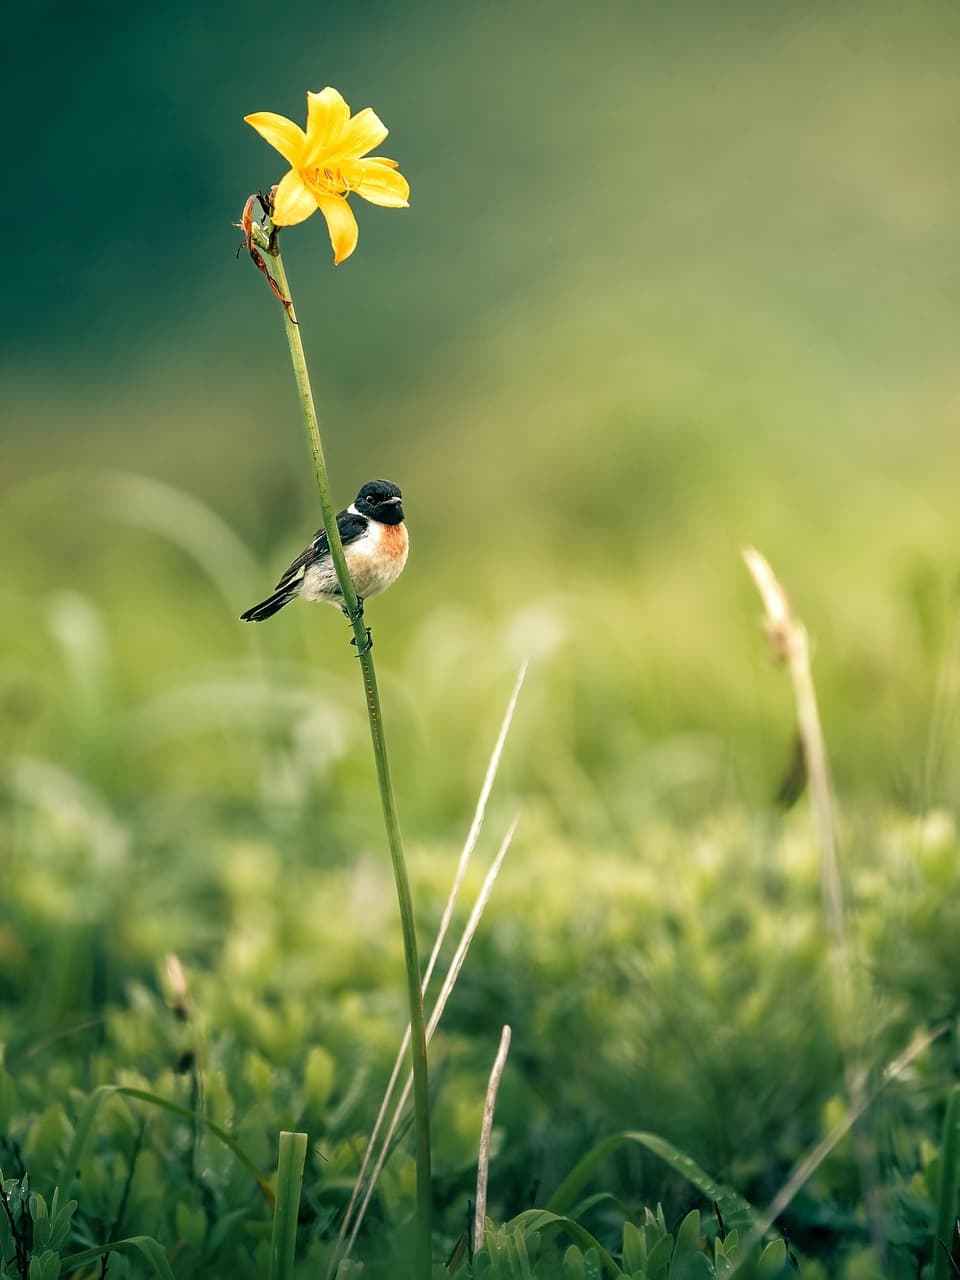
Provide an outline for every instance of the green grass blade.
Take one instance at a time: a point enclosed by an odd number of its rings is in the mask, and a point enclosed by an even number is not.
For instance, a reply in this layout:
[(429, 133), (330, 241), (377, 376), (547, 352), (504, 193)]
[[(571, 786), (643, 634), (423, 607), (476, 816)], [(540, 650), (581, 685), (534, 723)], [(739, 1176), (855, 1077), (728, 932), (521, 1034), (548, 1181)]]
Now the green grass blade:
[(523, 1211), (511, 1221), (510, 1226), (521, 1229), (525, 1238), (550, 1227), (561, 1228), (581, 1246), (585, 1249), (595, 1249), (606, 1274), (616, 1280), (624, 1280), (625, 1274), (610, 1255), (589, 1231), (571, 1218), (546, 1210), (534, 1210)]
[(960, 1086), (956, 1086), (951, 1094), (944, 1123), (940, 1154), (940, 1183), (939, 1200), (934, 1241), (934, 1280), (949, 1280), (953, 1243), (957, 1218), (958, 1196), (960, 1192)]
[(576, 1203), (567, 1216), (579, 1221), (592, 1209), (601, 1203), (610, 1206), (625, 1219), (629, 1217), (630, 1211), (626, 1204), (620, 1197), (609, 1191), (598, 1191), (587, 1196)]
[(275, 1199), (273, 1190), (252, 1160), (229, 1133), (203, 1115), (159, 1095), (132, 1087), (105, 1085), (96, 1089), (88, 1098), (82, 1110), (71, 1142), (63, 1161), (59, 1183), (65, 1196), (69, 1194), (79, 1165), (83, 1159), (93, 1131), (93, 1126), (100, 1104), (108, 1095), (122, 1095), (159, 1107), (192, 1122), (202, 1124), (229, 1149), (237, 1159), (253, 1176), (266, 1200), (272, 1207)]
[(94, 1247), (61, 1259), (61, 1266), (64, 1273), (77, 1268), (110, 1252), (127, 1251), (136, 1251), (143, 1255), (155, 1274), (162, 1280), (176, 1280), (162, 1246), (153, 1238), (146, 1236), (134, 1236)]
[(650, 1151), (697, 1188), (708, 1200), (717, 1202), (721, 1209), (727, 1229), (752, 1222), (755, 1214), (749, 1203), (730, 1188), (716, 1182), (689, 1157), (667, 1141), (654, 1134), (636, 1131), (625, 1131), (608, 1136), (581, 1158), (554, 1193), (547, 1206), (551, 1212), (563, 1214), (569, 1211), (582, 1188), (600, 1162), (624, 1145), (634, 1143)]
[(278, 1176), (270, 1259), (270, 1280), (293, 1280), (298, 1216), (307, 1144), (307, 1134), (282, 1131), (279, 1138)]
[(225, 1145), (251, 1174), (257, 1182), (262, 1193), (271, 1206), (275, 1203), (275, 1195), (268, 1181), (261, 1173), (254, 1162), (227, 1131), (200, 1113), (163, 1097), (143, 1090), (119, 1085), (114, 1092), (157, 1106), (181, 1117), (204, 1126)]

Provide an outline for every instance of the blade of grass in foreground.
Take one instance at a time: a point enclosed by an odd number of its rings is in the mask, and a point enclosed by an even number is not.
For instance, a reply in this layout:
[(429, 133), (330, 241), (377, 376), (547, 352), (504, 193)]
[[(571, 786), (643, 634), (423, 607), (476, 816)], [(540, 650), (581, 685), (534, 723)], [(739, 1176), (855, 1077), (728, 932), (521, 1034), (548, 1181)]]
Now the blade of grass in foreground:
[(270, 1280), (293, 1280), (298, 1216), (307, 1144), (307, 1134), (282, 1131), (279, 1138), (278, 1175), (270, 1259)]
[(163, 1097), (143, 1090), (125, 1086), (104, 1085), (97, 1088), (88, 1098), (80, 1114), (74, 1134), (63, 1161), (58, 1181), (64, 1195), (68, 1195), (76, 1175), (76, 1171), (84, 1156), (93, 1132), (93, 1126), (100, 1104), (110, 1095), (127, 1096), (160, 1108), (205, 1127), (226, 1146), (255, 1179), (264, 1198), (273, 1206), (275, 1200), (274, 1193), (268, 1182), (251, 1159), (230, 1134), (203, 1115)]
[(139, 1252), (145, 1259), (155, 1274), (162, 1280), (176, 1280), (164, 1251), (156, 1240), (147, 1236), (134, 1236), (94, 1247), (61, 1259), (60, 1264), (63, 1274), (76, 1269), (84, 1264), (106, 1256), (109, 1252)]
[(719, 1204), (727, 1230), (751, 1225), (756, 1217), (755, 1211), (747, 1201), (732, 1189), (717, 1182), (698, 1166), (695, 1161), (670, 1143), (656, 1134), (637, 1131), (624, 1131), (610, 1135), (581, 1158), (554, 1193), (547, 1206), (551, 1212), (561, 1214), (568, 1213), (582, 1188), (598, 1164), (624, 1145), (634, 1143), (650, 1151), (693, 1185), (709, 1200)]
[(585, 1249), (595, 1249), (605, 1273), (615, 1280), (624, 1280), (625, 1274), (610, 1255), (589, 1231), (572, 1219), (547, 1210), (532, 1209), (523, 1212), (513, 1219), (510, 1226), (522, 1229), (523, 1235), (528, 1238), (553, 1227), (563, 1230), (580, 1245)]
[(960, 1086), (955, 1086), (949, 1100), (945, 1119), (940, 1152), (940, 1186), (938, 1210), (934, 1240), (934, 1280), (947, 1280), (951, 1269), (952, 1249), (957, 1227), (958, 1197), (960, 1190)]

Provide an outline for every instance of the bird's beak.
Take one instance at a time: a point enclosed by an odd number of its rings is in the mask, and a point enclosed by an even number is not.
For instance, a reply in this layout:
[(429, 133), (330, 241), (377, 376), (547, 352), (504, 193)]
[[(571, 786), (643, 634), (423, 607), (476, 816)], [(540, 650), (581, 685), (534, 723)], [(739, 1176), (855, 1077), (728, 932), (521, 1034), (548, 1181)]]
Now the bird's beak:
[(387, 505), (399, 505), (402, 501), (402, 496), (395, 496), (387, 499)]

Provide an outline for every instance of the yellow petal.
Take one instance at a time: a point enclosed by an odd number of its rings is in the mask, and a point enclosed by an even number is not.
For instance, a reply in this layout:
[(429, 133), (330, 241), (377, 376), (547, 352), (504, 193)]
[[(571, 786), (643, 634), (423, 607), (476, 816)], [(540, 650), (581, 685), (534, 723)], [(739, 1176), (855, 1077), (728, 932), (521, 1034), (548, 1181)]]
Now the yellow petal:
[(362, 157), (374, 147), (379, 145), (388, 135), (388, 129), (371, 108), (365, 108), (350, 119), (336, 145), (336, 156), (344, 158), (355, 158)]
[(300, 223), (314, 213), (318, 207), (317, 200), (303, 182), (298, 171), (292, 168), (283, 178), (277, 187), (274, 198), (274, 208), (272, 219), (277, 226), (292, 226)]
[(339, 195), (319, 196), (315, 202), (325, 217), (334, 253), (335, 265), (338, 265), (351, 255), (356, 247), (358, 236), (358, 228), (354, 214), (346, 199)]
[(397, 170), (394, 162), (378, 158), (344, 161), (341, 165), (341, 171), (351, 190), (370, 202), (384, 207), (406, 207), (409, 202), (409, 183)]
[(301, 163), (306, 141), (306, 136), (300, 127), (285, 117), (271, 112), (258, 112), (244, 117), (245, 122), (249, 124), (295, 168)]
[(338, 144), (350, 120), (350, 109), (338, 91), (328, 86), (319, 93), (307, 93), (307, 113), (306, 152), (303, 167), (319, 166)]

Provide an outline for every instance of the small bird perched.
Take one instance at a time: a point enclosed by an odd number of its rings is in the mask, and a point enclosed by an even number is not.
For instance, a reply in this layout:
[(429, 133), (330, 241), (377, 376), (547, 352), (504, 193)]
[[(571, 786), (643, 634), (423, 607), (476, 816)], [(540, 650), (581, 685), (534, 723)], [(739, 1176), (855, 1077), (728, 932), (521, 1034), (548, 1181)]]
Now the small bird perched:
[[(408, 542), (400, 489), (388, 480), (378, 480), (364, 484), (352, 505), (338, 514), (337, 521), (348, 569), (362, 609), (364, 600), (385, 590), (397, 579), (407, 560)], [(345, 609), (326, 533), (321, 528), (310, 544), (287, 569), (271, 595), (242, 614), (240, 620), (259, 622), (267, 619), (300, 595), (311, 601), (321, 600)]]

